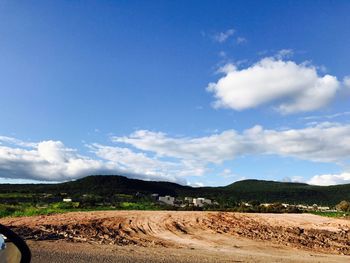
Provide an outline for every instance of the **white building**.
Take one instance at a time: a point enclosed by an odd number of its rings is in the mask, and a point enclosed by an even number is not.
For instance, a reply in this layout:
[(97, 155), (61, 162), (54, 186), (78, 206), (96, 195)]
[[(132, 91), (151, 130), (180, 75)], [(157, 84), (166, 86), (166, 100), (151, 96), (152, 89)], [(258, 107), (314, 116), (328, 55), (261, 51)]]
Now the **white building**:
[(202, 198), (193, 198), (193, 202), (194, 206), (201, 207), (202, 207), (207, 204), (209, 205), (213, 203), (212, 202), (210, 199)]
[(330, 207), (326, 206), (319, 206), (318, 209), (320, 211), (330, 211)]
[(70, 198), (65, 198), (64, 197), (63, 202), (72, 202), (72, 199)]
[(174, 205), (175, 198), (171, 196), (167, 196), (169, 195), (165, 196), (159, 196), (159, 200), (158, 198), (159, 201), (169, 205)]
[(193, 203), (193, 197), (185, 197), (184, 200), (185, 202), (189, 203)]

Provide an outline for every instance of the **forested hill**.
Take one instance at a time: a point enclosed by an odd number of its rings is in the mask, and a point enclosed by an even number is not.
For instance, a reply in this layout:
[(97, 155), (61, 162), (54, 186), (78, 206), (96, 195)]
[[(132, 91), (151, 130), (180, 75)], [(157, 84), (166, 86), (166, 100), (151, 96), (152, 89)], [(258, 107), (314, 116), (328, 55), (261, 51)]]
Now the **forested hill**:
[(350, 200), (350, 184), (333, 186), (315, 186), (299, 183), (291, 183), (256, 180), (247, 180), (239, 181), (224, 187), (200, 187), (196, 188), (168, 182), (164, 182), (146, 181), (134, 179), (130, 179), (123, 176), (104, 176), (90, 176), (73, 181), (56, 184), (0, 184), (0, 193), (12, 193), (16, 192), (27, 193), (48, 193), (55, 194), (64, 192), (72, 196), (77, 196), (85, 194), (93, 194), (101, 196), (109, 196), (115, 194), (133, 194), (140, 193), (148, 195), (153, 193), (157, 193), (161, 195), (206, 197), (218, 200), (247, 201), (255, 200), (261, 202), (280, 202), (313, 204), (334, 205), (338, 203), (342, 200)]

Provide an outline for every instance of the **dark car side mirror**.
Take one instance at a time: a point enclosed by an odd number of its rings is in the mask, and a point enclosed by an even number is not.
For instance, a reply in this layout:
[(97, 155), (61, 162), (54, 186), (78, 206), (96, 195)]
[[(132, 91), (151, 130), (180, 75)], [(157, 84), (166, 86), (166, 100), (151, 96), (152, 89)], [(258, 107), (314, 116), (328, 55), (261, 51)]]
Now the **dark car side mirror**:
[(31, 260), (31, 253), (29, 248), (23, 239), (20, 237), (10, 229), (0, 224), (0, 263), (29, 263)]

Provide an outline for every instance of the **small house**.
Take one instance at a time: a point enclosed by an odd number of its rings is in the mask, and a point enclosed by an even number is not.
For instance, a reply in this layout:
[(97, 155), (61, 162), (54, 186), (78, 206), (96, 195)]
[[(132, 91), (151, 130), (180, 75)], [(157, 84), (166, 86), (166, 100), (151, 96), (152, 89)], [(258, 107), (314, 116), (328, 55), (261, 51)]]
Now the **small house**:
[(159, 196), (159, 199), (158, 200), (163, 203), (170, 205), (174, 205), (175, 197), (174, 197), (167, 195), (165, 196)]
[(208, 205), (212, 204), (212, 201), (210, 199), (202, 198), (193, 198), (193, 202), (194, 206), (201, 207), (205, 206), (203, 205)]

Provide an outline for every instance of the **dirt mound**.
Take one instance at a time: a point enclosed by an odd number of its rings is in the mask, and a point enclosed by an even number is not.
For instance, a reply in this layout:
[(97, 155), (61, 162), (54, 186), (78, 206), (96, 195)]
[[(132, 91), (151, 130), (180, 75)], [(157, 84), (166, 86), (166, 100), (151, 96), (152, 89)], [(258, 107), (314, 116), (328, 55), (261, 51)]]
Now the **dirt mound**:
[(350, 221), (326, 218), (304, 214), (295, 215), (285, 214), (276, 215), (272, 214), (253, 214), (202, 212), (129, 211), (109, 211), (104, 212), (70, 213), (58, 215), (34, 217), (4, 219), (0, 222), (11, 227), (26, 239), (43, 240), (49, 240), (62, 239), (74, 242), (94, 242), (102, 244), (133, 245), (148, 247), (154, 246), (171, 247), (224, 247), (241, 237), (256, 240), (269, 241), (273, 243), (322, 252), (350, 255)]
[(328, 252), (332, 252), (341, 254), (350, 255), (350, 232), (349, 225), (345, 226), (340, 225), (338, 231), (333, 231), (325, 229), (309, 228), (284, 225), (272, 225), (260, 220), (254, 219), (250, 216), (245, 218), (243, 221), (241, 217), (236, 216), (233, 214), (221, 213), (209, 216), (209, 223), (207, 220), (207, 227), (214, 230), (218, 233), (226, 233), (245, 237), (256, 240), (262, 240), (271, 241), (275, 243), (301, 248), (307, 248), (317, 251)]

